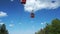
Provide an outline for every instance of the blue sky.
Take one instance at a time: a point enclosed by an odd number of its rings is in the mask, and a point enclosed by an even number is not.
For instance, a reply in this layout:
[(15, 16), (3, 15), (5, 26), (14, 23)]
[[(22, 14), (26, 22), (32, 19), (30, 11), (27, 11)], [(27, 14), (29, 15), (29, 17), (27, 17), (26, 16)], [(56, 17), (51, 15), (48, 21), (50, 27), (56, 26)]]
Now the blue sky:
[[(29, 4), (23, 5), (20, 3), (20, 0), (0, 0), (0, 24), (5, 23), (9, 32), (9, 34), (34, 34), (34, 32), (35, 32), (41, 29), (40, 29), (45, 27), (46, 23), (50, 23), (53, 19), (57, 18), (60, 19), (60, 3), (58, 2), (59, 0), (57, 2), (58, 5), (55, 5), (55, 4), (53, 6), (51, 6), (48, 4), (49, 6), (47, 6), (48, 8), (46, 8), (46, 5), (44, 5), (44, 3), (43, 4), (44, 6), (41, 6), (41, 4), (39, 5), (39, 8), (36, 9), (36, 8), (34, 8), (32, 7), (33, 5), (30, 4), (27, 2)], [(30, 12), (31, 12), (31, 10), (33, 9), (35, 14), (35, 18), (32, 18), (30, 17)], [(32, 9), (31, 9), (28, 7), (28, 9), (27, 9), (27, 6), (31, 5), (31, 7)], [(37, 7), (37, 5), (33, 7)], [(42, 7), (40, 8), (40, 6)], [(37, 1), (38, 2), (38, 1)], [(44, 7), (45, 7), (45, 8)], [(30, 9), (30, 10), (29, 9)]]

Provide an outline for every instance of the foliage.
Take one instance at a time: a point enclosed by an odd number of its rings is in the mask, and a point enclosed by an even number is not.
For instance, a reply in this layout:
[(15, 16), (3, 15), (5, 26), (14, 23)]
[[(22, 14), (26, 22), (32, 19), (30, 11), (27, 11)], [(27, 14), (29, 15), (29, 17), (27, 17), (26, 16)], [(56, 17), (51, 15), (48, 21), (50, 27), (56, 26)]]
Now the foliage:
[(35, 33), (36, 34), (60, 34), (60, 20), (59, 19), (56, 19), (52, 20), (51, 24), (47, 24), (45, 28), (41, 31), (41, 30)]
[(5, 24), (1, 24), (3, 25), (0, 25), (0, 34), (8, 34), (8, 30), (6, 30), (6, 28)]

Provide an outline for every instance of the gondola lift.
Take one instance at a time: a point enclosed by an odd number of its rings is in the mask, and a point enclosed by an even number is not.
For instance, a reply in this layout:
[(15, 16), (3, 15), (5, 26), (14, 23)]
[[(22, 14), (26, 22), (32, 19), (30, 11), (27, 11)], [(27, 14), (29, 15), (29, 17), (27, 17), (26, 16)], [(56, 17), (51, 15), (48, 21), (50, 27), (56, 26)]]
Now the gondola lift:
[(26, 0), (21, 0), (21, 4), (26, 4)]
[(33, 14), (33, 9), (31, 13), (31, 18), (34, 18), (35, 16), (34, 12)]
[[(33, 13), (33, 9), (30, 15), (32, 19), (33, 18), (35, 17), (34, 11)], [(26, 4), (26, 0), (21, 0), (21, 4), (24, 4), (22, 5)]]

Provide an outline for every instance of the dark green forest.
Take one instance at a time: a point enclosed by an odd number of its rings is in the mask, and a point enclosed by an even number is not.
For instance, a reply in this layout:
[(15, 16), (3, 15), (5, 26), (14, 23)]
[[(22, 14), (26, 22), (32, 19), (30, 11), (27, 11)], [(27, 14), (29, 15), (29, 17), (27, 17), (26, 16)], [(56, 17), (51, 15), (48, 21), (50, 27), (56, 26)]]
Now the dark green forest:
[(60, 34), (60, 20), (59, 19), (55, 19), (51, 21), (51, 24), (46, 24), (46, 27), (45, 28), (40, 30), (37, 32), (34, 33), (37, 34)]
[(6, 25), (4, 24), (1, 25), (0, 23), (0, 34), (8, 34), (8, 30), (6, 29)]
[[(38, 30), (40, 31), (35, 32), (35, 34), (60, 34), (60, 20), (59, 19), (55, 19), (51, 21), (51, 24), (46, 24), (46, 27), (43, 29)], [(4, 24), (0, 25), (0, 34), (9, 34), (7, 28), (6, 30), (6, 26), (7, 25)]]

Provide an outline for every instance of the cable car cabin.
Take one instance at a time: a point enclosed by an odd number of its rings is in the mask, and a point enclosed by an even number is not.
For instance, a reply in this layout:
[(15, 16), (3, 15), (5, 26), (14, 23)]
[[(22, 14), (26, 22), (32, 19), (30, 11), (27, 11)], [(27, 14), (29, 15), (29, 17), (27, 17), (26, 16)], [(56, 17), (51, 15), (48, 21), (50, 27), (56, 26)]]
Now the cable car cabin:
[(52, 3), (55, 3), (55, 1), (52, 1)]
[(21, 0), (21, 4), (26, 4), (26, 0)]
[(31, 18), (34, 18), (35, 17), (33, 12), (32, 14), (31, 12)]

